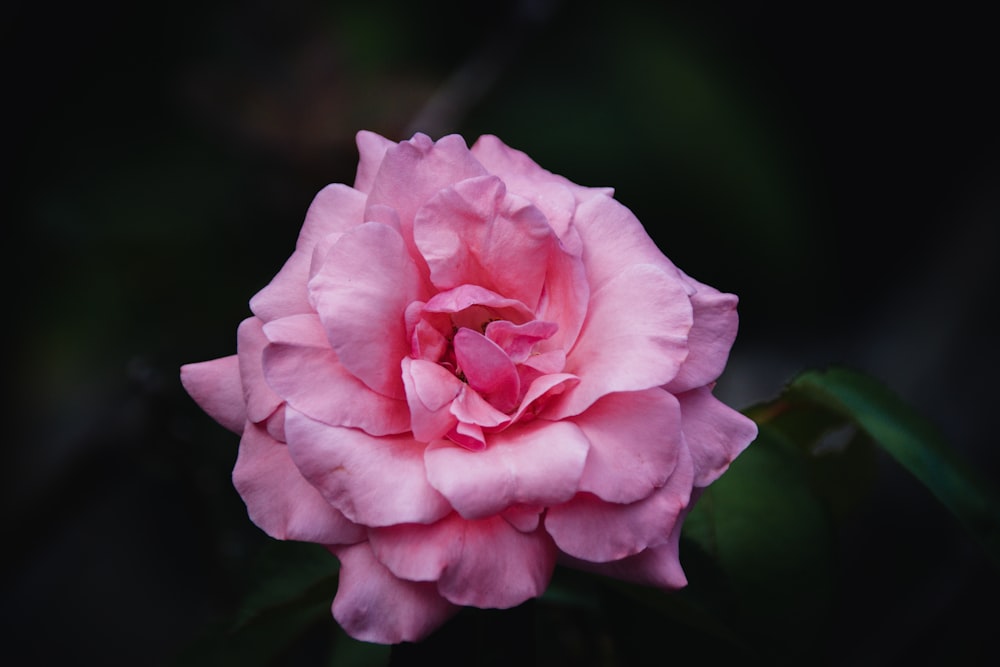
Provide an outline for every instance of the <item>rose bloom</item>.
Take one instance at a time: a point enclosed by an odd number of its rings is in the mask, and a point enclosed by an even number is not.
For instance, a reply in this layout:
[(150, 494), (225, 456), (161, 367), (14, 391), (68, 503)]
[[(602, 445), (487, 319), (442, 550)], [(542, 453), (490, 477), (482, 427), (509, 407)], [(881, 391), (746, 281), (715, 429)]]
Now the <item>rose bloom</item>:
[(546, 170), (493, 136), (482, 136), (471, 148), (456, 134), (435, 142), (421, 133), (400, 144), (363, 130), (356, 136), (360, 157), (354, 187), (334, 183), (320, 191), (308, 209), (294, 252), (271, 282), (250, 300), (251, 315), (237, 327), (237, 354), (181, 368), (186, 391), (213, 418), (242, 437), (232, 479), (254, 522), (273, 538), (320, 543), (340, 560), (339, 587), (331, 609), (339, 624), (356, 639), (384, 643), (420, 640), (464, 606), (507, 609), (544, 593), (557, 563), (667, 589), (687, 584), (677, 553), (682, 521), (699, 491), (717, 478), (756, 435), (755, 423), (713, 397), (712, 388), (724, 367), (737, 330), (736, 298), (690, 278), (666, 258), (609, 188), (584, 188)]

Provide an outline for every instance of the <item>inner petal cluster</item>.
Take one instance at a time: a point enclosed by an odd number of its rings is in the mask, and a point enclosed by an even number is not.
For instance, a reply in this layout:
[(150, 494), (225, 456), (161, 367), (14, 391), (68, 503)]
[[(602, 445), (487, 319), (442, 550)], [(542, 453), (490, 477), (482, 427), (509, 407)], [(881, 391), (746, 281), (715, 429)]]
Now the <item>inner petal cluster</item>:
[[(522, 417), (527, 407), (542, 397), (531, 389), (541, 376), (560, 373), (565, 363), (565, 354), (560, 350), (544, 349), (544, 343), (558, 331), (557, 323), (534, 319), (533, 313), (522, 303), (476, 285), (462, 285), (436, 295), (426, 302), (411, 302), (406, 314), (411, 351), (409, 363), (404, 362), (408, 399), (414, 410), (415, 433), (430, 437), (446, 423), (450, 426), (444, 436), (467, 449), (478, 450), (485, 448), (484, 432), (502, 430)], [(421, 412), (427, 409), (439, 412), (436, 429), (421, 429)], [(438, 370), (431, 370), (427, 364), (434, 364)], [(432, 382), (438, 384), (437, 388), (426, 386)]]

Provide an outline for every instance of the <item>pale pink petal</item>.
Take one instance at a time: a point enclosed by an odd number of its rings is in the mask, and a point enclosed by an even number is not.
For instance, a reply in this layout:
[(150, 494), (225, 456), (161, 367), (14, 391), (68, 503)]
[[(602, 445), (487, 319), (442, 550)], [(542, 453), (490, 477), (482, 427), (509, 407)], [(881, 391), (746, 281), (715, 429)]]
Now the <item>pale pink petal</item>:
[(397, 231), (381, 223), (365, 223), (344, 234), (329, 251), (321, 268), (309, 282), (309, 294), (327, 332), (328, 338), (342, 365), (372, 389), (391, 398), (405, 397), (399, 363), (410, 352), (410, 343), (407, 339), (404, 315), (407, 305), (424, 297), (421, 279)]
[(183, 386), (192, 399), (210, 416), (226, 428), (238, 434), (242, 433), (246, 419), (246, 407), (239, 370), (239, 363), (236, 354), (209, 361), (189, 364), (180, 367), (180, 378)]
[(495, 343), (480, 333), (467, 328), (461, 328), (454, 336), (453, 341), (454, 349), (459, 367), (470, 387), (476, 391), (488, 402), (500, 411), (505, 413), (511, 411), (516, 407), (520, 390), (520, 381), (514, 364), (504, 351)]
[(618, 391), (635, 391), (663, 385), (675, 376), (687, 354), (686, 337), (692, 325), (692, 311), (684, 286), (680, 280), (647, 263), (626, 267), (591, 295), (590, 310), (576, 345), (568, 355), (565, 370), (580, 377), (580, 384), (562, 395), (554, 414), (564, 417), (580, 413), (603, 395)]
[(511, 422), (516, 422), (524, 418), (533, 418), (537, 416), (547, 417), (546, 410), (548, 403), (554, 397), (558, 396), (569, 388), (574, 386), (580, 381), (577, 376), (564, 373), (554, 373), (541, 376), (534, 380), (522, 400), (520, 408), (511, 416)]
[(281, 405), (283, 399), (269, 386), (265, 378), (262, 358), (264, 349), (269, 343), (263, 332), (263, 322), (255, 316), (242, 321), (237, 330), (237, 346), (243, 391), (248, 419), (256, 423), (263, 422)]
[(264, 330), (271, 343), (264, 349), (262, 364), (269, 386), (290, 405), (311, 418), (330, 425), (360, 428), (372, 435), (398, 434), (410, 430), (410, 417), (406, 402), (385, 396), (370, 389), (341, 365), (326, 340), (324, 330), (317, 316), (313, 314), (291, 316), (268, 323)]
[(289, 407), (286, 411), (285, 429), (290, 456), (306, 479), (321, 492), (329, 502), (351, 520), (369, 526), (381, 526), (408, 522), (427, 523), (439, 519), (450, 511), (447, 500), (428, 483), (424, 468), (424, 445), (414, 440), (410, 435), (375, 437), (357, 429), (333, 427), (314, 420)]
[(588, 444), (580, 429), (570, 422), (536, 421), (489, 436), (486, 450), (475, 452), (438, 440), (427, 447), (425, 456), (427, 475), (431, 485), (447, 497), (453, 508), (466, 518), (480, 518), (493, 515), (515, 504), (550, 505), (564, 502), (574, 496), (587, 456)]
[(332, 614), (346, 633), (358, 640), (384, 644), (420, 641), (452, 617), (459, 609), (440, 596), (434, 583), (405, 581), (396, 577), (384, 566), (376, 560), (368, 542), (330, 549), (340, 561), (338, 590), (332, 606)]
[(626, 268), (636, 264), (654, 264), (673, 277), (679, 275), (675, 266), (654, 243), (633, 213), (619, 202), (607, 196), (596, 196), (578, 205), (574, 223), (583, 241), (585, 250), (583, 256), (588, 282), (593, 290), (599, 289)]
[(536, 312), (537, 319), (557, 322), (559, 330), (547, 341), (540, 346), (540, 350), (569, 350), (575, 344), (587, 314), (591, 292), (582, 260), (559, 250), (553, 250), (549, 265), (549, 270)]
[(731, 462), (756, 438), (758, 430), (754, 421), (718, 400), (712, 393), (710, 387), (703, 387), (679, 395), (681, 414), (681, 426), (686, 444), (692, 455), (696, 472), (695, 485), (699, 487), (707, 486), (725, 472)]
[(450, 289), (466, 283), (476, 284), (522, 302), (532, 311), (537, 304), (547, 270), (551, 249), (558, 246), (558, 240), (541, 211), (525, 199), (508, 195), (504, 183), (494, 176), (485, 176), (459, 182), (442, 190), (419, 210), (414, 220), (414, 236), (416, 243), (430, 270), (431, 280), (440, 289)]
[(391, 141), (371, 131), (362, 130), (356, 133), (356, 144), (359, 154), (359, 163), (357, 169), (354, 187), (364, 193), (368, 193), (370, 189), (387, 150), (392, 147), (396, 146), (396, 142)]
[(549, 537), (541, 530), (530, 533), (520, 532), (499, 516), (471, 522), (453, 514), (431, 525), (400, 525), (370, 530), (370, 542), (377, 559), (400, 578), (416, 581), (436, 581), (440, 593), (453, 603), (484, 608), (509, 608), (542, 594), (549, 583), (555, 563), (556, 552)]
[[(425, 135), (418, 133), (412, 139), (391, 147), (386, 151), (377, 173), (372, 182), (368, 201), (369, 207), (383, 205), (396, 210), (402, 233), (411, 256), (417, 259), (420, 255), (413, 239), (413, 222), (416, 212), (440, 190), (462, 180), (485, 175), (485, 171), (470, 153), (463, 138), (457, 135), (449, 135), (435, 142)], [(421, 260), (420, 265), (421, 275), (426, 275), (427, 267)]]
[(604, 562), (618, 560), (666, 542), (690, 499), (693, 479), (693, 465), (686, 449), (682, 449), (678, 464), (667, 483), (645, 499), (629, 504), (608, 503), (588, 493), (581, 493), (567, 503), (549, 508), (544, 519), (545, 528), (553, 538), (560, 550), (571, 556), (593, 562)]
[(680, 450), (684, 448), (681, 436), (681, 412), (678, 400), (672, 395), (658, 388), (643, 391), (609, 394), (598, 401), (582, 414), (572, 419), (582, 430), (591, 444), (579, 489), (590, 492), (606, 501), (616, 503), (632, 503), (648, 496), (657, 488), (664, 485), (676, 466)]
[(311, 308), (306, 287), (314, 246), (331, 233), (342, 232), (362, 222), (365, 203), (364, 195), (350, 187), (340, 184), (333, 184), (325, 187), (316, 195), (308, 210), (293, 253), (270, 283), (253, 297), (250, 302), (251, 310), (265, 322), (288, 315), (310, 312)]
[(700, 283), (682, 274), (685, 281), (697, 289), (690, 297), (693, 310), (693, 325), (688, 335), (689, 352), (676, 377), (664, 388), (676, 394), (717, 381), (725, 367), (738, 330), (737, 297), (732, 294), (722, 293), (711, 287)]
[(450, 372), (436, 363), (419, 359), (404, 358), (402, 362), (402, 371), (410, 417), (411, 430), (415, 439), (422, 442), (427, 442), (444, 437), (455, 425), (457, 420), (450, 412), (449, 407), (452, 401), (462, 390), (464, 386), (462, 382)]
[(549, 194), (549, 188), (553, 184), (569, 189), (581, 201), (597, 196), (611, 196), (614, 191), (610, 188), (595, 188), (578, 185), (541, 167), (522, 151), (509, 147), (494, 135), (482, 135), (475, 143), (471, 150), (473, 154), (490, 172), (498, 175), (511, 184), (511, 188), (516, 192), (544, 199), (556, 196)]
[(277, 539), (316, 542), (324, 544), (351, 544), (365, 539), (366, 529), (349, 521), (326, 501), (319, 492), (304, 479), (290, 458), (287, 447), (270, 436), (263, 426), (251, 423), (247, 425), (240, 443), (239, 452), (233, 472), (233, 483), (246, 504), (250, 519), (267, 534)]

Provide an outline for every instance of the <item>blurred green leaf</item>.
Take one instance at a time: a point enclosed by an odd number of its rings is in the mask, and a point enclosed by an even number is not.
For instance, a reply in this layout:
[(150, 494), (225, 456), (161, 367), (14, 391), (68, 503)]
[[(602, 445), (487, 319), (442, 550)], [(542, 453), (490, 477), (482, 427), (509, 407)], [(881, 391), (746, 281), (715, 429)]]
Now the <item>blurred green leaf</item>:
[(794, 415), (812, 414), (821, 416), (815, 421), (830, 424), (840, 421), (854, 425), (924, 484), (966, 527), (983, 546), (994, 562), (1000, 565), (1000, 502), (996, 489), (979, 476), (946, 441), (935, 426), (873, 377), (839, 366), (824, 370), (814, 370), (803, 373), (794, 379), (779, 398), (771, 403), (755, 407), (748, 414), (760, 423), (768, 423), (792, 437), (803, 437), (804, 431)]
[[(833, 535), (829, 512), (810, 487), (804, 459), (794, 445), (778, 431), (762, 425), (757, 440), (732, 464), (728, 472), (706, 489), (685, 522), (683, 534), (715, 560), (732, 591), (736, 617), (733, 622), (764, 656), (775, 661), (806, 659), (826, 625), (833, 603)], [(713, 584), (691, 580), (692, 589)]]

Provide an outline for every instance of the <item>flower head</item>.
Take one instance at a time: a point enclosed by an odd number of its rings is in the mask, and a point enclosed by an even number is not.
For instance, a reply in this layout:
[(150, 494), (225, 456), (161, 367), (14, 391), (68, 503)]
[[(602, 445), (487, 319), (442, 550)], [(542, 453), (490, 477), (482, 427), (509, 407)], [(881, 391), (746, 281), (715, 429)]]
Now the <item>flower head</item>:
[(242, 438), (233, 478), (253, 521), (271, 537), (323, 543), (342, 563), (333, 614), (350, 635), (381, 643), (419, 640), (464, 605), (506, 609), (543, 593), (558, 562), (668, 589), (686, 585), (678, 556), (679, 529), (698, 489), (712, 483), (756, 434), (755, 424), (711, 395), (737, 333), (736, 297), (690, 279), (661, 253), (632, 213), (614, 199), (610, 189), (582, 187), (545, 170), (493, 136), (482, 136), (470, 149), (459, 135), (433, 141), (421, 133), (399, 144), (367, 131), (357, 135), (360, 159), (354, 188), (336, 183), (320, 191), (309, 208), (294, 252), (278, 273), (249, 303), (253, 314), (237, 328), (237, 355), (182, 367), (182, 384), (203, 409)]

